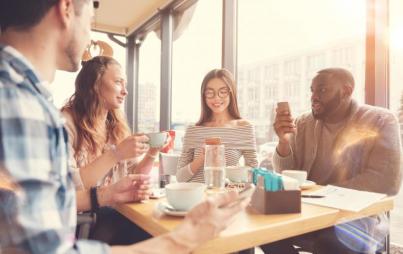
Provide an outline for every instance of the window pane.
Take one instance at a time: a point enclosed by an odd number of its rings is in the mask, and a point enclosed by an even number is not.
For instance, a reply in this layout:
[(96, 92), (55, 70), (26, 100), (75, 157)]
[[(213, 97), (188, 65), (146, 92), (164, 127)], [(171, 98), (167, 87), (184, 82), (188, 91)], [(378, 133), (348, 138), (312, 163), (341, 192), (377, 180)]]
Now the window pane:
[[(172, 128), (177, 130), (177, 142), (174, 147), (181, 150), (181, 139), (184, 127), (190, 123), (195, 123), (198, 119), (200, 115), (200, 89), (203, 77), (210, 70), (216, 68), (220, 68), (221, 64), (222, 6), (222, 1), (212, 0), (197, 1), (193, 15), (187, 28), (179, 38), (174, 41), (173, 48), (172, 107)], [(176, 22), (174, 27), (180, 27), (180, 23)], [(187, 22), (182, 19), (181, 22)]]
[[(403, 133), (403, 87), (402, 83), (403, 79), (403, 73), (401, 69), (403, 65), (403, 1), (399, 0), (390, 0), (390, 54), (390, 109), (395, 112), (399, 119), (401, 134)], [(395, 207), (391, 214), (391, 241), (402, 246), (403, 244), (403, 191), (402, 187), (400, 192), (395, 200)]]
[(281, 1), (273, 0), (240, 0), (239, 5), (239, 32), (238, 36), (239, 46), (238, 70), (239, 100), (242, 116), (255, 122), (257, 133), (258, 145), (265, 144), (259, 148), (261, 156), (274, 149), (274, 142), (277, 138), (272, 128), (275, 107), (277, 102), (284, 100), (289, 101), (294, 117), (310, 109), (310, 89), (311, 81), (318, 70), (328, 67), (343, 67), (352, 71), (356, 81), (355, 98), (362, 102), (364, 98), (365, 58), (366, 0), (313, 0), (305, 1), (285, 0)]
[(160, 102), (160, 62), (161, 42), (154, 32), (150, 32), (140, 47), (139, 64), (139, 81), (138, 126), (139, 132), (154, 132), (159, 131), (159, 126), (160, 112), (159, 108)]
[[(55, 78), (50, 87), (54, 100), (55, 104), (58, 108), (62, 107), (74, 92), (75, 88), (74, 82), (77, 75), (78, 71), (73, 73), (69, 72), (61, 71), (57, 71), (55, 77)], [(126, 63), (125, 48), (118, 45), (114, 42), (110, 40), (106, 34), (98, 32), (91, 32), (91, 38), (96, 41), (99, 40), (106, 42), (113, 48), (114, 53), (114, 57), (121, 65), (124, 72), (126, 67)], [(119, 39), (124, 41), (124, 39), (120, 38)]]

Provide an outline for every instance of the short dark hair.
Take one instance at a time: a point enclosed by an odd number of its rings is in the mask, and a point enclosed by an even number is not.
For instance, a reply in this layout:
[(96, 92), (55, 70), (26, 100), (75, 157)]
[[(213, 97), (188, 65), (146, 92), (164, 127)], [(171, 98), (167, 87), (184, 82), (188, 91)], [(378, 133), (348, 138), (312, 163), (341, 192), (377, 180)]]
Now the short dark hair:
[(354, 78), (351, 72), (347, 70), (348, 69), (333, 67), (335, 68), (329, 68), (323, 69), (317, 72), (318, 75), (324, 75), (322, 74), (329, 75), (330, 77), (342, 82), (342, 83), (346, 83), (350, 84), (354, 89), (355, 83)]
[[(23, 30), (34, 26), (39, 23), (42, 19), (53, 6), (59, 2), (59, 0), (0, 0), (0, 31), (5, 31), (7, 28), (12, 27)], [(74, 0), (75, 6), (75, 10), (76, 14), (80, 14), (81, 7), (83, 2), (90, 1), (88, 0)]]

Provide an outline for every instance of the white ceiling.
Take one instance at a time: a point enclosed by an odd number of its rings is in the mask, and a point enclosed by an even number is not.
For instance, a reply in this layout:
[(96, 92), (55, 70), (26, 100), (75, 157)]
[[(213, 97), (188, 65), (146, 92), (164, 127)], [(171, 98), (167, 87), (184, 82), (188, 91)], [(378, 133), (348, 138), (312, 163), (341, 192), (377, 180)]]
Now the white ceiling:
[(100, 0), (99, 8), (95, 12), (95, 21), (93, 25), (94, 30), (124, 35), (128, 35), (141, 26), (146, 21), (158, 12), (159, 9), (162, 9), (174, 0)]

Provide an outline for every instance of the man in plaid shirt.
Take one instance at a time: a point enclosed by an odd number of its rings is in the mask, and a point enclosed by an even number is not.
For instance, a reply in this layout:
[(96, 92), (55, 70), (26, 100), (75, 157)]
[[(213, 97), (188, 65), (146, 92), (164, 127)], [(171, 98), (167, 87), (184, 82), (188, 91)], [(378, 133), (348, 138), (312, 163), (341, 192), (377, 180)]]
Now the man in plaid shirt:
[[(225, 206), (237, 199), (237, 193), (230, 193), (202, 203), (190, 212), (182, 224), (170, 233), (141, 243), (125, 247), (111, 248), (105, 244), (94, 241), (76, 241), (74, 233), (76, 225), (76, 196), (67, 161), (67, 134), (58, 110), (53, 104), (51, 95), (47, 88), (47, 84), (52, 81), (56, 69), (71, 71), (78, 70), (81, 56), (89, 40), (91, 19), (93, 15), (92, 0), (0, 0), (0, 192), (0, 253), (122, 253), (162, 253), (166, 252), (179, 253), (188, 253), (202, 243), (214, 237), (225, 228), (231, 218), (245, 207), (246, 201), (233, 206)], [(87, 208), (91, 208), (89, 193), (87, 193), (82, 205)], [(101, 194), (98, 198), (100, 205), (106, 205), (102, 201)], [(133, 178), (135, 182), (141, 179)]]

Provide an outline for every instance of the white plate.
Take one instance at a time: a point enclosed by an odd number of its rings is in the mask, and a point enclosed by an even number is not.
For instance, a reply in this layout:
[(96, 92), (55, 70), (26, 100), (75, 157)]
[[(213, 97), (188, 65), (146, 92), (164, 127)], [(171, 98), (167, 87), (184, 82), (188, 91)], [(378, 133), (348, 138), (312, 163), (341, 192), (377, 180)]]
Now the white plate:
[(312, 181), (308, 180), (307, 180), (301, 185), (300, 186), (300, 187), (302, 190), (311, 188), (316, 185), (316, 183)]
[(182, 211), (176, 210), (171, 206), (168, 203), (164, 202), (159, 202), (158, 205), (158, 209), (162, 212), (167, 215), (176, 216), (184, 217), (187, 213), (187, 211)]

